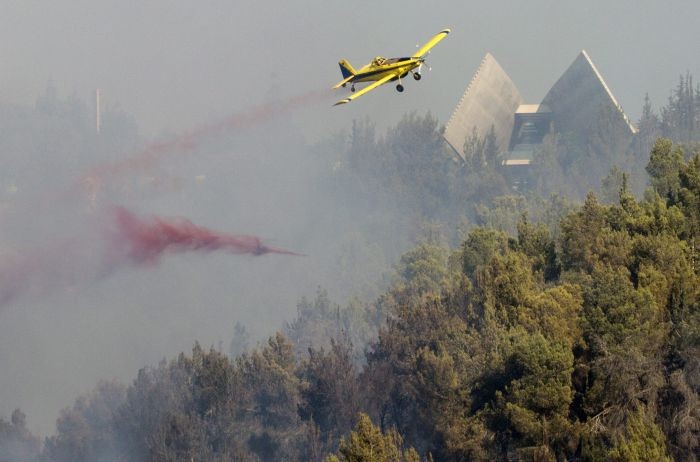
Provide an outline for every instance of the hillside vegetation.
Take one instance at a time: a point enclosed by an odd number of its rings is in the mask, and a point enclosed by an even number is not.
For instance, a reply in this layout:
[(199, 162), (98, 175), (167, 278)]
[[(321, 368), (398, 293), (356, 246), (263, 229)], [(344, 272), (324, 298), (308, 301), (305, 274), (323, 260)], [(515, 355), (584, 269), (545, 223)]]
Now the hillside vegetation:
[[(231, 358), (218, 349), (195, 345), (191, 353), (141, 369), (130, 386), (105, 381), (60, 414), (55, 434), (42, 443), (27, 430), (24, 414), (16, 410), (10, 421), (0, 420), (0, 460), (94, 461), (99, 460), (247, 460), (350, 461), (489, 460), (695, 460), (700, 447), (700, 152), (693, 143), (700, 139), (700, 113), (679, 108), (689, 99), (696, 110), (700, 104), (697, 90), (684, 79), (659, 119), (647, 106), (638, 136), (629, 140), (624, 153), (601, 150), (596, 155), (613, 170), (596, 194), (590, 191), (578, 206), (576, 191), (555, 190), (557, 183), (536, 180), (534, 190), (514, 192), (504, 177), (487, 139), (474, 141), (474, 158), (486, 159), (466, 166), (457, 164), (442, 143), (435, 118), (409, 115), (383, 137), (376, 137), (369, 122), (356, 122), (346, 144), (337, 145), (337, 164), (319, 184), (333, 183), (335, 190), (355, 191), (375, 214), (359, 228), (367, 234), (375, 227), (386, 232), (389, 220), (405, 228), (396, 237), (413, 245), (397, 261), (389, 287), (373, 300), (356, 299), (344, 305), (335, 304), (324, 290), (298, 303), (298, 318), (252, 349), (240, 344)], [(585, 161), (565, 163), (558, 157), (556, 169), (563, 176), (584, 171)], [(648, 184), (643, 195), (634, 194), (633, 185)]]

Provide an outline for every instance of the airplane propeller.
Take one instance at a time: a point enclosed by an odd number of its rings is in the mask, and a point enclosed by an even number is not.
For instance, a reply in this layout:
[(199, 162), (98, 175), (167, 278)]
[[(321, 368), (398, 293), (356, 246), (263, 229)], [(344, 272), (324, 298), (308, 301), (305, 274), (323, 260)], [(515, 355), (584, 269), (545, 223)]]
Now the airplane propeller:
[[(421, 57), (419, 66), (416, 70), (413, 75), (414, 75), (415, 80), (420, 80), (421, 76), (421, 72), (423, 68), (424, 64), (427, 68), (429, 72), (433, 70), (432, 69), (431, 67), (425, 63), (425, 57)], [(429, 54), (429, 52), (425, 55)]]

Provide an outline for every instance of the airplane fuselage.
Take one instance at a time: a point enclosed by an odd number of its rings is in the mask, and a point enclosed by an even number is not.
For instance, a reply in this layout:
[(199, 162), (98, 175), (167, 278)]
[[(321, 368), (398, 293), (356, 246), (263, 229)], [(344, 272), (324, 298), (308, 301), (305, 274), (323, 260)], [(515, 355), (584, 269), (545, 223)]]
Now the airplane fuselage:
[(403, 58), (396, 58), (386, 59), (383, 64), (376, 64), (372, 62), (362, 67), (349, 82), (364, 82), (380, 80), (389, 74), (398, 74), (403, 77), (423, 63), (424, 58), (405, 57)]

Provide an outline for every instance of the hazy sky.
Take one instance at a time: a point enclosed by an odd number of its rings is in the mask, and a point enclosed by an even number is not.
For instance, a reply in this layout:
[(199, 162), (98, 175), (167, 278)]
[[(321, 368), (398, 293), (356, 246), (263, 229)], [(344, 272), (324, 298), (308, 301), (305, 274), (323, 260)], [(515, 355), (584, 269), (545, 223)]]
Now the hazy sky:
[(419, 85), (411, 80), (402, 96), (389, 86), (346, 107), (329, 108), (345, 88), (316, 108), (301, 113), (302, 127), (314, 135), (349, 124), (350, 119), (365, 115), (390, 124), (407, 110), (432, 111), (444, 123), (486, 51), (490, 51), (516, 82), (527, 101), (537, 102), (582, 49), (587, 50), (625, 110), (636, 121), (645, 91), (656, 106), (663, 104), (678, 75), (688, 70), (700, 78), (700, 62), (697, 46), (700, 41), (700, 2), (693, 0), (663, 2), (645, 0), (571, 2), (558, 0), (498, 1), (385, 2), (380, 0), (347, 2), (320, 0), (272, 2), (217, 0), (128, 2), (113, 0), (75, 0), (67, 1), (3, 0), (0, 18), (0, 99), (30, 103), (52, 80), (62, 94), (74, 92), (86, 98), (94, 88), (101, 87), (106, 104), (119, 104), (126, 112), (134, 115), (146, 134), (180, 130), (207, 119), (235, 111), (273, 96), (288, 96), (333, 85), (341, 76), (336, 62), (343, 56), (358, 67), (376, 55), (391, 56), (405, 55), (443, 27), (452, 27), (453, 33), (432, 52), (430, 63), (434, 70)]
[[(201, 2), (178, 0), (134, 2), (111, 0), (0, 0), (0, 102), (32, 104), (51, 81), (61, 96), (75, 94), (86, 100), (99, 87), (106, 105), (117, 105), (133, 116), (146, 136), (183, 131), (274, 98), (289, 97), (320, 89), (328, 90), (327, 100), (299, 109), (294, 122), (312, 141), (350, 125), (353, 119), (367, 116), (382, 127), (391, 126), (407, 111), (432, 112), (444, 124), (486, 52), (491, 52), (510, 75), (527, 101), (537, 103), (581, 50), (586, 49), (630, 118), (637, 120), (646, 91), (656, 107), (664, 104), (680, 73), (692, 72), (700, 82), (700, 3), (696, 1), (496, 1), (386, 2), (382, 0), (346, 2), (322, 0), (273, 2), (217, 0)], [(304, 177), (312, 174), (291, 155), (279, 166), (278, 145), (287, 141), (258, 134), (251, 144), (181, 166), (181, 173), (209, 175), (206, 183), (139, 206), (140, 212), (190, 216), (198, 223), (229, 231), (259, 233), (279, 245), (312, 254), (308, 259), (241, 259), (228, 256), (176, 257), (155, 271), (125, 270), (93, 286), (21, 303), (0, 312), (0, 415), (6, 418), (16, 405), (27, 411), (30, 428), (50, 434), (57, 412), (100, 379), (115, 376), (127, 383), (141, 366), (188, 349), (196, 338), (206, 344), (229, 340), (235, 320), (240, 319), (258, 331), (281, 327), (268, 319), (292, 315), (299, 293), (310, 295), (328, 274), (319, 260), (334, 250), (333, 230), (341, 229), (344, 210), (314, 201), (313, 192), (303, 189)], [(411, 54), (416, 46), (447, 26), (453, 31), (428, 57), (433, 70), (419, 82), (410, 80), (400, 95), (389, 85), (342, 107), (331, 107), (348, 89), (331, 92), (330, 87), (342, 78), (336, 61), (344, 57), (358, 68), (377, 55), (389, 57)], [(327, 223), (307, 223), (307, 216)]]

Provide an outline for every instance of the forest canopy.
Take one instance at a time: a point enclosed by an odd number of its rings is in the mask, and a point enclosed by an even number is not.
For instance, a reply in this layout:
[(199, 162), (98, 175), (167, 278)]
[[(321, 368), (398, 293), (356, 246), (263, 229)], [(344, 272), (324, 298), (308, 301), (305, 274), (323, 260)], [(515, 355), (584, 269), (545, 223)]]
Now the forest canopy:
[(324, 289), (298, 302), (298, 316), (264, 342), (251, 346), (244, 326), (232, 326), (231, 355), (195, 344), (192, 351), (141, 369), (130, 385), (104, 381), (59, 414), (55, 433), (42, 442), (27, 430), (25, 415), (17, 409), (8, 420), (0, 419), (0, 461), (199, 460), (399, 461), (444, 460), (695, 460), (700, 449), (700, 153), (700, 92), (686, 75), (658, 116), (646, 100), (638, 134), (619, 151), (597, 139), (593, 156), (576, 157), (565, 139), (548, 138), (534, 165), (530, 190), (514, 190), (487, 138), (472, 140), (467, 164), (459, 164), (443, 142), (436, 118), (409, 114), (380, 137), (370, 121), (356, 121), (347, 137), (321, 143), (315, 150), (328, 150), (333, 156), (318, 187), (341, 200), (348, 193), (358, 198), (371, 213), (358, 232), (368, 234), (378, 229), (396, 239), (388, 254), (399, 253), (388, 285), (371, 298), (362, 296), (337, 305)]

